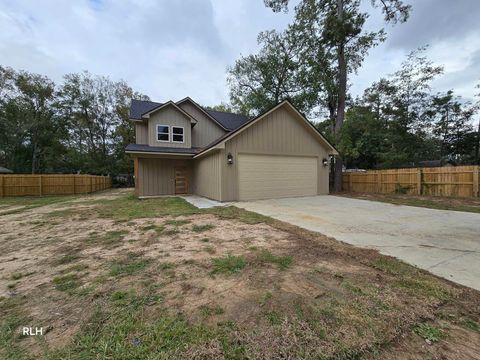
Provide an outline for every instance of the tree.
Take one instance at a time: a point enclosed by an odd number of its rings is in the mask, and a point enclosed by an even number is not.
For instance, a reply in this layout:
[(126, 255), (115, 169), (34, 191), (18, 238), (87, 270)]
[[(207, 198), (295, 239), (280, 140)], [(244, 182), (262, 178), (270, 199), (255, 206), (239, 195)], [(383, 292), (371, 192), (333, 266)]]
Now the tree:
[[(301, 31), (304, 37), (313, 48), (325, 48), (329, 58), (334, 59), (335, 63), (331, 65), (332, 73), (336, 78), (329, 81), (335, 84), (336, 96), (337, 101), (335, 119), (333, 129), (337, 143), (340, 138), (340, 132), (344, 121), (346, 104), (348, 80), (348, 73), (360, 66), (363, 59), (369, 49), (385, 39), (385, 34), (383, 30), (372, 32), (364, 32), (364, 25), (368, 15), (360, 10), (361, 0), (302, 0), (296, 8), (295, 27)], [(390, 23), (403, 22), (407, 20), (410, 12), (410, 6), (404, 4), (402, 0), (372, 0), (371, 2), (374, 7), (382, 6), (385, 21)], [(289, 0), (264, 0), (266, 6), (277, 12), (283, 10), (287, 11)], [(335, 166), (335, 190), (340, 192), (342, 179), (342, 161), (339, 157)]]
[(384, 137), (389, 146), (382, 150), (383, 166), (406, 166), (427, 158), (437, 157), (436, 142), (431, 131), (434, 121), (430, 113), (432, 101), (430, 83), (443, 72), (443, 68), (434, 64), (424, 56), (425, 48), (420, 48), (410, 53), (401, 65), (400, 69), (386, 78), (381, 79), (365, 90), (363, 97), (357, 101), (357, 105), (366, 106), (374, 113), (376, 118), (383, 123), (385, 130)]
[(80, 171), (100, 174), (117, 173), (121, 169), (126, 170), (126, 162), (131, 162), (124, 153), (125, 145), (133, 141), (134, 131), (133, 125), (128, 121), (128, 110), (131, 99), (136, 98), (147, 99), (142, 95), (135, 92), (123, 81), (115, 82), (106, 77), (93, 75), (86, 71), (79, 74), (69, 74), (64, 76), (64, 81), (58, 92), (58, 104), (64, 118), (68, 120), (69, 128), (70, 167)]
[[(477, 165), (480, 165), (480, 120), (478, 119), (477, 118), (478, 122), (477, 135), (476, 137), (475, 146), (474, 160)], [(479, 99), (475, 104), (473, 108), (476, 113), (480, 110), (480, 93), (479, 93), (475, 96)], [(480, 90), (480, 84), (475, 87)]]
[(219, 104), (212, 106), (201, 106), (204, 108), (208, 110), (217, 111), (222, 112), (235, 113), (235, 109), (229, 104), (223, 102)]
[(62, 152), (63, 148), (60, 139), (66, 130), (62, 119), (57, 116), (54, 106), (55, 96), (55, 84), (51, 80), (44, 76), (23, 71), (17, 72), (12, 69), (0, 67), (0, 127), (2, 135), (0, 139), (0, 153), (7, 166), (18, 172), (29, 172), (33, 173), (51, 171), (52, 165), (56, 160), (58, 152)]
[(259, 34), (258, 42), (261, 46), (259, 53), (239, 58), (233, 67), (228, 69), (228, 82), (230, 86), (230, 94), (231, 102), (236, 111), (249, 115), (257, 115), (285, 99), (290, 99), (302, 112), (308, 112), (313, 106), (317, 89), (312, 90), (315, 86), (313, 74), (303, 63), (299, 55), (301, 45), (289, 30), (282, 33), (274, 31), (267, 31)]

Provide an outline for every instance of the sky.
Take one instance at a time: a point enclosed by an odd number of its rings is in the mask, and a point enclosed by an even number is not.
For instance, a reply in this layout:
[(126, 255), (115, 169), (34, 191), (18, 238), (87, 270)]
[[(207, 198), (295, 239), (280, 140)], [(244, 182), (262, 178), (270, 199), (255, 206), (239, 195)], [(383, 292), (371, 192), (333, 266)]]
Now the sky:
[[(272, 29), (283, 30), (293, 18), (293, 8), (287, 13), (274, 13), (263, 5), (263, 0), (31, 0), (0, 0), (0, 65), (43, 74), (60, 83), (64, 74), (86, 70), (96, 74), (109, 76), (113, 80), (125, 80), (136, 90), (156, 101), (178, 100), (187, 96), (206, 106), (229, 101), (226, 71), (241, 55), (247, 55), (259, 49), (256, 40), (259, 32)], [(480, 83), (480, 0), (405, 0), (414, 7), (408, 23), (385, 27), (389, 38), (370, 52), (358, 74), (350, 78), (352, 95), (358, 95), (374, 81), (397, 70), (407, 54), (419, 46), (430, 44), (427, 54), (430, 59), (446, 68), (444, 75), (434, 83), (434, 91), (454, 90), (459, 95), (471, 100), (475, 92), (474, 85)], [(369, 0), (362, 0), (371, 15), (367, 24), (369, 30), (384, 27), (380, 10), (371, 8)]]

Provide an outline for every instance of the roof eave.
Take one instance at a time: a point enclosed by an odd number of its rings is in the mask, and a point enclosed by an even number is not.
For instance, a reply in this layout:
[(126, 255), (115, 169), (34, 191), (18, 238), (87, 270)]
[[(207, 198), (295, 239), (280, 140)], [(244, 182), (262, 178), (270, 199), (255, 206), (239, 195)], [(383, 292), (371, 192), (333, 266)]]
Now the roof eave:
[(206, 148), (194, 156), (196, 158), (204, 155), (214, 149), (220, 148), (224, 147), (225, 142), (236, 136), (242, 132), (242, 131), (282, 106), (287, 105), (306, 122), (315, 133), (330, 150), (328, 155), (339, 155), (338, 151), (330, 143), (321, 133), (321, 132), (312, 125), (308, 119), (296, 109), (290, 101), (285, 100), (280, 103), (274, 106), (270, 109), (261, 114), (245, 123), (240, 127), (233, 131), (218, 142), (213, 144), (209, 147)]
[(192, 99), (190, 97), (186, 97), (176, 102), (177, 105), (182, 103), (186, 101), (189, 101), (195, 106), (203, 113), (209, 118), (213, 121), (224, 130), (228, 132), (229, 131), (231, 131), (224, 126), (217, 120), (206, 111), (198, 104)]

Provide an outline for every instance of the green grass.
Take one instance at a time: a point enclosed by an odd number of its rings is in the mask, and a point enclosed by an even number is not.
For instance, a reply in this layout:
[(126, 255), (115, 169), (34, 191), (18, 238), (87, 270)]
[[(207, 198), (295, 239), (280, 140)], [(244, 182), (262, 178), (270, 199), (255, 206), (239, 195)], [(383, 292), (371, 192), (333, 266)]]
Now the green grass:
[(53, 278), (52, 282), (54, 285), (55, 289), (59, 290), (60, 291), (68, 291), (73, 290), (77, 288), (81, 285), (78, 275), (74, 274), (66, 274), (66, 275), (55, 277)]
[(257, 256), (257, 260), (261, 262), (262, 263), (268, 263), (275, 264), (278, 268), (280, 270), (285, 270), (289, 268), (293, 262), (293, 258), (290, 256), (276, 256), (274, 255), (270, 252), (266, 250), (262, 250)]
[(470, 319), (466, 318), (468, 319), (464, 319), (459, 323), (466, 328), (474, 331), (480, 333), (480, 323), (474, 320)]
[(395, 275), (403, 275), (412, 274), (417, 270), (412, 266), (407, 264), (399, 260), (392, 258), (382, 256), (377, 258), (370, 262), (370, 265), (377, 269), (390, 274)]
[[(67, 359), (88, 359), (92, 358), (113, 359), (153, 359), (190, 358), (194, 357), (195, 349), (204, 349), (206, 355), (212, 342), (220, 344), (222, 351), (227, 359), (238, 359), (243, 358), (243, 347), (231, 338), (230, 333), (231, 329), (226, 326), (211, 327), (201, 324), (193, 324), (180, 316), (170, 315), (161, 310), (152, 317), (147, 317), (142, 314), (148, 306), (161, 303), (161, 297), (151, 292), (144, 294), (137, 294), (131, 290), (118, 290), (109, 296), (110, 303), (114, 307), (108, 307), (99, 302), (90, 317), (84, 324), (71, 343), (66, 347), (47, 351), (46, 358), (54, 360)], [(218, 308), (206, 311), (219, 312)]]
[(207, 305), (203, 305), (199, 307), (200, 315), (201, 313), (202, 317), (206, 318), (210, 317), (214, 315), (220, 315), (224, 313), (224, 309), (217, 305), (212, 307), (212, 306)]
[(114, 247), (121, 243), (124, 238), (129, 232), (128, 230), (114, 230), (103, 233), (99, 234), (92, 234), (87, 238), (86, 238), (85, 242), (91, 245), (98, 245), (103, 247), (108, 248)]
[(185, 225), (191, 223), (191, 221), (189, 220), (168, 220), (164, 222), (166, 225), (179, 226)]
[(274, 221), (272, 218), (253, 212), (238, 208), (234, 206), (229, 206), (227, 207), (215, 207), (208, 210), (210, 213), (214, 214), (223, 219), (231, 219), (238, 220), (247, 224), (253, 224), (264, 223), (269, 224)]
[(56, 266), (65, 265), (73, 262), (81, 258), (80, 257), (80, 256), (72, 250), (68, 253), (63, 255), (59, 258), (52, 261), (52, 265)]
[(429, 341), (433, 343), (433, 342), (437, 342), (445, 337), (445, 335), (444, 331), (431, 325), (424, 323), (423, 323), (414, 327), (413, 331), (424, 339)]
[(211, 274), (233, 274), (241, 272), (246, 266), (246, 260), (241, 256), (226, 255), (228, 256), (212, 259), (212, 269)]
[(113, 200), (104, 200), (98, 203), (98, 206), (94, 210), (100, 218), (107, 218), (117, 220), (122, 220), (126, 221), (139, 218), (155, 218), (165, 216), (172, 216), (191, 215), (199, 213), (201, 211), (182, 198), (176, 197), (171, 197), (152, 199), (148, 199), (140, 200), (132, 194), (127, 194)]
[(215, 226), (210, 224), (207, 224), (203, 225), (193, 225), (192, 227), (192, 231), (198, 233), (204, 232), (210, 230), (214, 228)]
[(111, 263), (110, 270), (110, 276), (122, 276), (131, 275), (138, 272), (143, 271), (150, 264), (151, 260), (144, 258), (137, 254), (130, 253), (125, 257), (117, 260)]
[(437, 299), (441, 301), (446, 301), (450, 299), (451, 295), (449, 291), (445, 287), (438, 283), (435, 279), (430, 276), (426, 276), (422, 274), (418, 274), (415, 276), (405, 276), (401, 277), (394, 281), (393, 286), (404, 290), (408, 295), (416, 297), (422, 297), (433, 298)]
[(271, 325), (280, 325), (282, 322), (282, 317), (280, 313), (276, 311), (270, 311), (265, 314), (266, 319), (268, 320)]
[(22, 326), (28, 325), (31, 319), (24, 314), (16, 311), (14, 311), (0, 318), (0, 358), (3, 354), (5, 359), (13, 360), (28, 359), (24, 347), (19, 346), (19, 341), (21, 338), (19, 328)]
[(18, 280), (24, 277), (26, 275), (20, 272), (15, 272), (17, 273), (12, 273), (11, 277), (9, 278), (12, 280)]
[(153, 230), (158, 234), (161, 234), (165, 229), (165, 227), (160, 225), (151, 224), (151, 225), (144, 226), (142, 229), (142, 231), (146, 231)]
[(176, 264), (168, 262), (163, 262), (165, 263), (160, 263), (158, 267), (161, 270), (167, 270), (172, 269), (176, 267)]
[(29, 197), (8, 197), (0, 198), (0, 207), (20, 206), (23, 208), (8, 210), (7, 207), (4, 211), (0, 208), (0, 216), (14, 214), (23, 212), (32, 209), (49, 205), (60, 203), (67, 202), (78, 198), (78, 196), (53, 196), (33, 197), (27, 196)]

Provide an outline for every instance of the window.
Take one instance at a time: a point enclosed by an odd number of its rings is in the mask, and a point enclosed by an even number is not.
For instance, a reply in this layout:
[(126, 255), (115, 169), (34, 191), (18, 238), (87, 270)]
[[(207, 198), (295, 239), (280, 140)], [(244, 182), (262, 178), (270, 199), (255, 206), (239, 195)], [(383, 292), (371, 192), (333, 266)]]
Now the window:
[(169, 126), (167, 125), (157, 125), (157, 141), (165, 142), (169, 142), (170, 141), (169, 132)]
[(184, 128), (182, 127), (178, 127), (172, 126), (172, 140), (173, 142), (182, 143), (184, 142)]

